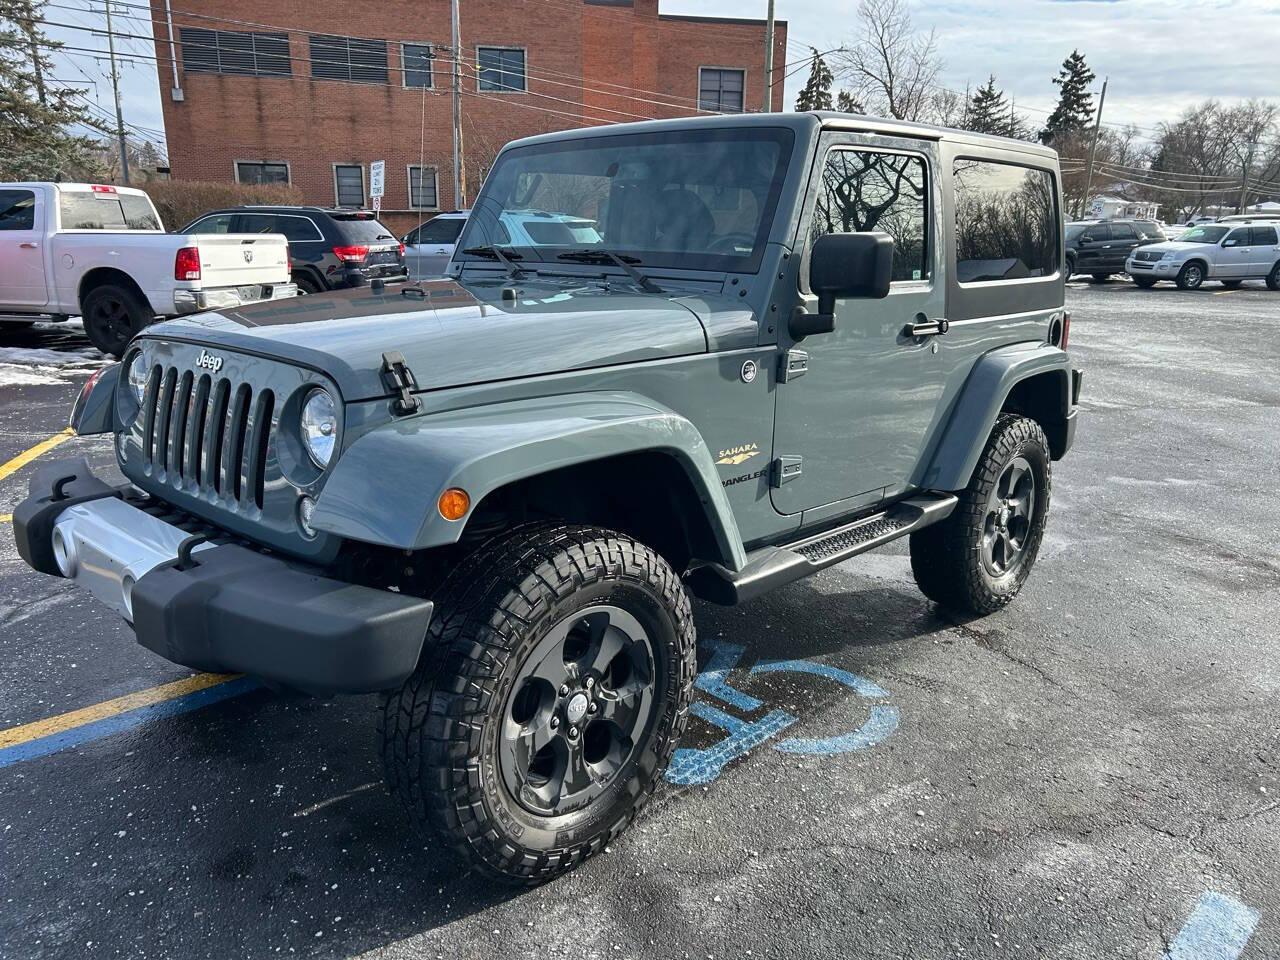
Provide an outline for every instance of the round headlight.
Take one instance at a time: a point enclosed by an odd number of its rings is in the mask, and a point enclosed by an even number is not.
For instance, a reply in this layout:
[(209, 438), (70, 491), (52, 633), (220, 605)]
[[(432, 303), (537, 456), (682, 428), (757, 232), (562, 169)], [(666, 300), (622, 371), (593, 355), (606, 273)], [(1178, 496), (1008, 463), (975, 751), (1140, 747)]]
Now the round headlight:
[(322, 469), (326, 468), (330, 461), (335, 447), (338, 423), (334, 400), (326, 390), (317, 388), (311, 391), (304, 403), (300, 422), (302, 438), (312, 460)]
[(138, 405), (142, 406), (148, 379), (148, 371), (142, 353), (138, 351), (131, 360), (127, 372), (128, 383), (136, 398)]

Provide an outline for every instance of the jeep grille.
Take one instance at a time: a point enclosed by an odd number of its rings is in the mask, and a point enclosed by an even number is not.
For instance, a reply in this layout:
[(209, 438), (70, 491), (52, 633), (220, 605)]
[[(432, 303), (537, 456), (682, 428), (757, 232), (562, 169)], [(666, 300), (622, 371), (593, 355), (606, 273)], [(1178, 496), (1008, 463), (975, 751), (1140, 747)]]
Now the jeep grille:
[(256, 390), (246, 383), (237, 383), (227, 378), (158, 364), (152, 368), (143, 413), (143, 458), (159, 481), (198, 490), (205, 495), (263, 508), (265, 470), (275, 398), (271, 389)]

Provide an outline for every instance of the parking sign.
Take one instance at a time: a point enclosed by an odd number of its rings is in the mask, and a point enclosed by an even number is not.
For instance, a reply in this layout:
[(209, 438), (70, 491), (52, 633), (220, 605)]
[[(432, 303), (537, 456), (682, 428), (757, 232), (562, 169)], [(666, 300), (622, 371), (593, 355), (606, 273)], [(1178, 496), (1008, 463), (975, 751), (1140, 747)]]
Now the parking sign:
[(376, 200), (384, 195), (385, 170), (385, 161), (376, 161), (370, 163), (370, 196)]

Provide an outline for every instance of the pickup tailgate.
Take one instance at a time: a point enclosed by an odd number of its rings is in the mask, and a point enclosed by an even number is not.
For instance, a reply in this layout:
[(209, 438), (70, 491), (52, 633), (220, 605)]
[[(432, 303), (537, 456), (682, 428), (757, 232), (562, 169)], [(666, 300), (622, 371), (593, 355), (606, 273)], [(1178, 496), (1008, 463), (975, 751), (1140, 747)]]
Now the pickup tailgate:
[(198, 247), (201, 267), (200, 287), (205, 288), (254, 284), (282, 284), (290, 281), (287, 239), (281, 234), (232, 234), (216, 235), (200, 234), (189, 237), (189, 244)]

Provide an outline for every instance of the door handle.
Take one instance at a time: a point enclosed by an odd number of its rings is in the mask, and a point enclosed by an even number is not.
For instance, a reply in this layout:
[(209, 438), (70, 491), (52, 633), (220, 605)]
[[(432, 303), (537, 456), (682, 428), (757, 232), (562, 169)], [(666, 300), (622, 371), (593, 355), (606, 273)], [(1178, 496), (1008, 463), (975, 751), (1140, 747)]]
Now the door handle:
[(37, 249), (39, 245), (37, 242), (25, 241), (19, 244), (20, 249)]
[(950, 325), (949, 321), (944, 318), (930, 320), (923, 320), (905, 325), (902, 336), (915, 338), (934, 335), (943, 335), (948, 332)]

